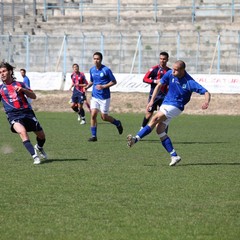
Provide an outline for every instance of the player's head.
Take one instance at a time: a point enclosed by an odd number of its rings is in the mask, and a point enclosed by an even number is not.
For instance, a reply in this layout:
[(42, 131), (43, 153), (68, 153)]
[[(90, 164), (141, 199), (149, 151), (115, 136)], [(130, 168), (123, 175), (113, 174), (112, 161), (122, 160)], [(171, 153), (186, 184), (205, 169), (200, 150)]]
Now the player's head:
[(79, 72), (79, 65), (75, 63), (72, 65), (72, 68), (75, 73)]
[(165, 67), (167, 64), (169, 58), (169, 54), (166, 52), (161, 52), (159, 56), (159, 60), (160, 66)]
[(98, 52), (95, 52), (93, 55), (93, 61), (96, 66), (97, 67), (101, 66), (101, 63), (103, 58), (102, 53)]
[(185, 70), (186, 66), (185, 62), (181, 61), (183, 60), (179, 60), (175, 62), (172, 69), (172, 73), (175, 77), (182, 78), (185, 74)]
[(23, 77), (26, 75), (26, 70), (24, 69), (20, 69), (20, 72)]
[(15, 79), (14, 74), (14, 68), (16, 67), (14, 67), (7, 62), (1, 62), (0, 65), (0, 76), (3, 81), (7, 81), (5, 80), (12, 78), (10, 79)]

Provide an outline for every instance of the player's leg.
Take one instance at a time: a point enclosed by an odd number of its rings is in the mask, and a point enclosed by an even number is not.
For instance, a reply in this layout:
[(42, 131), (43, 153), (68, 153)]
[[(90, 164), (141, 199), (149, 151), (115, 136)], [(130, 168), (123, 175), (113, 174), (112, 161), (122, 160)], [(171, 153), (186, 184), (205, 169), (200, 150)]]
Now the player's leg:
[(118, 130), (119, 134), (122, 134), (123, 133), (123, 129), (121, 121), (116, 119), (108, 114), (109, 113), (110, 103), (110, 97), (109, 99), (103, 100), (101, 100), (100, 105), (101, 117), (103, 121), (106, 121), (111, 123), (111, 124), (115, 125)]
[(81, 124), (86, 124), (85, 113), (83, 106), (83, 102), (82, 102), (78, 104), (79, 108), (79, 112), (78, 113), (81, 119), (81, 120), (80, 124), (83, 125)]
[(48, 157), (46, 153), (43, 148), (44, 145), (46, 140), (46, 137), (44, 132), (42, 128), (41, 130), (33, 132), (36, 134), (36, 139), (37, 143), (34, 147), (37, 152), (38, 150), (38, 152), (43, 159), (47, 159)]
[(30, 141), (29, 136), (25, 127), (21, 122), (12, 122), (11, 128), (12, 132), (18, 133), (21, 139), (23, 144), (26, 149), (30, 154), (34, 160), (34, 164), (40, 164), (40, 160), (31, 142)]
[(135, 137), (131, 136), (133, 135), (128, 135), (127, 138), (127, 145), (130, 147), (146, 136), (151, 133), (152, 129), (154, 129), (154, 128), (157, 124), (162, 122), (166, 120), (166, 116), (160, 111), (153, 116), (148, 125), (147, 125), (137, 133)]
[(100, 107), (98, 100), (99, 99), (93, 98), (91, 100), (91, 116), (90, 120), (91, 128), (91, 134), (92, 136), (87, 140), (93, 142), (97, 141), (97, 117)]
[(166, 120), (158, 124), (157, 128), (156, 129), (158, 135), (159, 135), (161, 142), (163, 146), (170, 155), (171, 157), (171, 161), (169, 165), (172, 166), (176, 165), (177, 163), (181, 161), (181, 157), (177, 155), (177, 153), (174, 148), (171, 140), (169, 136), (167, 135), (166, 130), (172, 118), (173, 118), (179, 115), (181, 112), (178, 108), (171, 106), (167, 106), (163, 107), (160, 107), (160, 111), (164, 112), (166, 114), (167, 118)]
[(153, 111), (146, 111), (145, 115), (142, 122), (141, 129), (145, 127), (148, 123), (153, 114)]

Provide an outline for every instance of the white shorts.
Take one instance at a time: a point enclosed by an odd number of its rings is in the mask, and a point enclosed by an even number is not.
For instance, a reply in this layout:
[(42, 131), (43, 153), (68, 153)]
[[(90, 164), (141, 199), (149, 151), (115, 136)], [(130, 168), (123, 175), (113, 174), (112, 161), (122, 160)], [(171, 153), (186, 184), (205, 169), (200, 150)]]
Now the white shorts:
[(110, 103), (110, 98), (106, 99), (99, 99), (92, 97), (91, 102), (91, 109), (96, 109), (100, 110), (100, 112), (104, 114), (108, 114), (109, 113)]
[(159, 111), (163, 113), (167, 118), (163, 123), (167, 126), (168, 126), (172, 118), (173, 118), (181, 114), (182, 111), (176, 107), (171, 105), (161, 105)]

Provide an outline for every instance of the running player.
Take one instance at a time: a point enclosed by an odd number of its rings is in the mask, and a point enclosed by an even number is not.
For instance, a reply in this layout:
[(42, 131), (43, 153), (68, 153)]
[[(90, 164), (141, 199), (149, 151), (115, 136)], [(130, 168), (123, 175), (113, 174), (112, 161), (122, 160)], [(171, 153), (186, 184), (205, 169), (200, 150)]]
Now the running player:
[(83, 106), (84, 101), (86, 101), (85, 88), (88, 84), (88, 83), (84, 74), (84, 73), (79, 71), (79, 65), (75, 63), (75, 64), (72, 65), (73, 71), (72, 76), (71, 74), (72, 83), (70, 89), (72, 92), (71, 103), (71, 107), (78, 115), (78, 121), (81, 121), (80, 124), (86, 124), (85, 113)]
[[(47, 159), (47, 155), (44, 150), (43, 146), (46, 140), (45, 134), (32, 109), (30, 104), (28, 103), (27, 98), (36, 99), (35, 93), (22, 82), (16, 81), (14, 75), (14, 67), (6, 62), (0, 62), (0, 76), (3, 83), (0, 86), (0, 100), (1, 100), (13, 133), (18, 133), (25, 147), (32, 157), (34, 161), (33, 164), (40, 164), (41, 162), (38, 152), (43, 159)], [(30, 141), (28, 133), (32, 131), (36, 134), (36, 139), (37, 143), (34, 147)]]
[(108, 114), (110, 105), (110, 88), (117, 83), (115, 78), (112, 72), (109, 68), (102, 64), (102, 60), (103, 58), (102, 53), (96, 51), (93, 55), (93, 61), (95, 65), (90, 70), (90, 81), (86, 89), (90, 88), (92, 86), (91, 113), (91, 132), (92, 136), (87, 140), (93, 142), (97, 141), (97, 117), (99, 110), (101, 113), (101, 117), (103, 121), (109, 122), (116, 126), (120, 135), (121, 133), (122, 135), (123, 129), (121, 122), (117, 120)]

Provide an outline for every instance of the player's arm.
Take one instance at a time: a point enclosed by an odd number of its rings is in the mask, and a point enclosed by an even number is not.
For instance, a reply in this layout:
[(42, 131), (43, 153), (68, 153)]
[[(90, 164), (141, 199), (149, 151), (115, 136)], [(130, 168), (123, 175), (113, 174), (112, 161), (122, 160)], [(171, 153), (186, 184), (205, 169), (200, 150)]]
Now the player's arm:
[(74, 85), (74, 83), (72, 83), (69, 89), (71, 92)]
[(85, 88), (85, 90), (89, 89), (91, 86), (92, 88), (93, 82), (89, 81), (89, 82)]
[(205, 92), (204, 97), (205, 95), (205, 101), (202, 105), (202, 109), (204, 110), (208, 108), (211, 98), (211, 94), (209, 92)]
[(159, 92), (162, 86), (162, 84), (163, 83), (159, 82), (154, 89), (151, 99), (147, 106), (147, 109), (151, 108), (153, 104), (155, 99)]
[(143, 79), (143, 82), (148, 84), (152, 84), (153, 83), (157, 84), (159, 81), (154, 79), (153, 74), (154, 70), (152, 67), (145, 75)]
[(103, 85), (98, 85), (95, 87), (99, 90), (106, 89), (104, 88), (109, 88), (115, 85), (117, 82), (116, 80), (113, 80), (108, 83)]
[(18, 93), (23, 93), (28, 97), (32, 99), (36, 99), (36, 95), (32, 90), (25, 88), (21, 86), (15, 86), (15, 91)]

